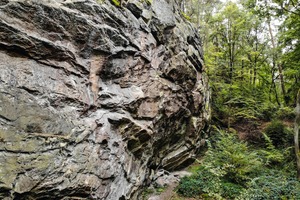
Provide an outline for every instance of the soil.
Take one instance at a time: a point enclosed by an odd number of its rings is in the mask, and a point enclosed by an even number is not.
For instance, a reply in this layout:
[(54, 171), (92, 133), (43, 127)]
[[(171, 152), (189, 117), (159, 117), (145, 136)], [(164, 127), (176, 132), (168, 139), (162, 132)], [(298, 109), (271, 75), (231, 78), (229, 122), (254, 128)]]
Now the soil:
[[(263, 136), (262, 133), (267, 126), (271, 124), (271, 122), (269, 121), (241, 121), (237, 123), (235, 123), (232, 127), (233, 129), (237, 131), (238, 136), (240, 140), (242, 140), (254, 143), (259, 143), (263, 140)], [(292, 128), (294, 123), (293, 121), (284, 120), (283, 123), (285, 125), (290, 128)]]

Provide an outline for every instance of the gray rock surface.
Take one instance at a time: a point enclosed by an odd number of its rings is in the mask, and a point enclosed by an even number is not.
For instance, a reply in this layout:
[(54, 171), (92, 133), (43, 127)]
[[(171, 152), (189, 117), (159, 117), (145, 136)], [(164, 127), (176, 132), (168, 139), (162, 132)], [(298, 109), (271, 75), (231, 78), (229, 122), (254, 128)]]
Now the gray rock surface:
[(110, 200), (127, 199), (139, 199), (141, 189), (154, 175), (158, 169), (175, 170), (185, 167), (193, 161), (194, 157), (201, 149), (201, 141), (205, 136), (210, 116), (209, 93), (199, 36), (190, 24), (182, 18), (174, 5), (162, 0), (144, 1), (131, 0), (124, 2), (120, 8), (109, 1), (76, 0), (0, 0), (0, 199), (106, 199)]
[(186, 176), (191, 176), (192, 174), (192, 173), (185, 171), (175, 171), (171, 173), (162, 169), (158, 170), (153, 178), (153, 183), (152, 183), (154, 187), (161, 188), (169, 186), (174, 184), (178, 184), (181, 178), (182, 178)]

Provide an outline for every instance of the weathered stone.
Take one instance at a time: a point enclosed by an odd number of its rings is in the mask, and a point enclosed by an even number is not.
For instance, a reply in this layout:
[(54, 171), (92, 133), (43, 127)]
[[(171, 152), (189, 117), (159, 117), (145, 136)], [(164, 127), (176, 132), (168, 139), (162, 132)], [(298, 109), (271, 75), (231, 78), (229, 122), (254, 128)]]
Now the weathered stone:
[(159, 188), (161, 188), (169, 186), (176, 184), (176, 185), (179, 183), (180, 179), (186, 176), (191, 176), (192, 174), (192, 173), (185, 171), (175, 171), (171, 173), (167, 171), (163, 170), (159, 170), (155, 175), (153, 178), (151, 187), (152, 186)]
[(210, 116), (209, 93), (199, 36), (192, 26), (181, 17), (176, 5), (162, 0), (144, 1), (129, 0), (120, 7), (115, 6), (111, 1), (78, 0), (3, 0), (0, 3), (0, 199), (106, 199), (110, 200), (127, 199), (139, 199), (142, 187), (151, 180), (157, 169), (174, 170), (181, 169), (193, 161), (196, 153), (201, 150)]

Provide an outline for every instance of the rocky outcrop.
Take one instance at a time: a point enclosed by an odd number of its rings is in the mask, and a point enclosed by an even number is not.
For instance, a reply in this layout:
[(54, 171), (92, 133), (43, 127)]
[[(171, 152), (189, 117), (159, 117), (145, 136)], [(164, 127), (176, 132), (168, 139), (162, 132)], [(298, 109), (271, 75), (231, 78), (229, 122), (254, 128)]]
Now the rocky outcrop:
[(70, 0), (0, 0), (0, 199), (139, 199), (139, 191), (155, 173), (158, 169), (173, 170), (183, 168), (193, 161), (195, 154), (201, 150), (209, 116), (209, 94), (199, 36), (189, 23), (182, 18), (174, 5), (162, 0), (144, 1), (129, 0), (118, 7), (118, 1)]

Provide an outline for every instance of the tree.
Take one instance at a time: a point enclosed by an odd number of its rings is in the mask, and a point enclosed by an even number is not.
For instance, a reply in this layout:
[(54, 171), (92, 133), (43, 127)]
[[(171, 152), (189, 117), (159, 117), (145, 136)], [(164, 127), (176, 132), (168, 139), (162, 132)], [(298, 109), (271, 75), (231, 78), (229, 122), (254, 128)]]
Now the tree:
[(279, 33), (279, 38), (280, 46), (282, 50), (282, 55), (281, 60), (282, 64), (285, 69), (285, 73), (287, 85), (287, 93), (285, 98), (288, 103), (293, 105), (295, 102), (297, 92), (300, 86), (300, 26), (300, 4), (295, 1), (291, 1), (275, 0), (278, 6), (277, 11), (278, 15), (282, 17), (284, 20)]
[(300, 88), (298, 91), (297, 97), (296, 110), (295, 108), (296, 114), (296, 116), (294, 128), (294, 137), (295, 153), (296, 157), (297, 171), (297, 177), (299, 181), (300, 179), (300, 157), (299, 140), (299, 133), (300, 115)]

